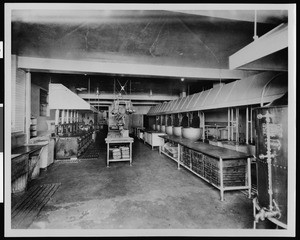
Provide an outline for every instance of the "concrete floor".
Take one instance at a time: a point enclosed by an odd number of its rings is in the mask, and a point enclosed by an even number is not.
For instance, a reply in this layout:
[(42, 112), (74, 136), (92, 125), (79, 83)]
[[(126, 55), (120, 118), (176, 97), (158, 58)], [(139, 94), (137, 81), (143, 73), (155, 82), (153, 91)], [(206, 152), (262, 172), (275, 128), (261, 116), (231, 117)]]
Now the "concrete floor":
[(61, 183), (60, 187), (43, 209), (29, 228), (34, 229), (42, 228), (47, 229), (249, 229), (253, 227), (252, 214), (252, 201), (239, 191), (225, 192), (225, 201), (221, 203), (219, 191), (204, 181), (183, 168), (178, 170), (175, 162), (163, 155), (159, 155), (158, 150), (153, 150), (136, 138), (133, 147), (133, 163), (131, 167), (128, 162), (111, 163), (109, 168), (106, 167), (105, 149), (98, 160), (84, 160), (74, 163), (62, 163), (56, 162), (41, 173), (39, 178), (32, 181), (29, 185), (52, 183)]

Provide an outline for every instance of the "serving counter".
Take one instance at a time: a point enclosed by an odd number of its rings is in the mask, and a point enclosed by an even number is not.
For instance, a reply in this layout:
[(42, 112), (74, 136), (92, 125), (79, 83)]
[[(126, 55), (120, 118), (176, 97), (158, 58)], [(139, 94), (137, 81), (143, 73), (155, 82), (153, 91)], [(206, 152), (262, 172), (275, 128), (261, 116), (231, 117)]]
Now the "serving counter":
[(130, 137), (126, 137), (122, 135), (119, 131), (109, 131), (107, 137), (106, 139), (105, 137), (105, 141), (107, 145), (107, 167), (109, 167), (109, 162), (129, 161), (131, 167), (132, 161), (132, 144), (134, 141), (134, 139)]
[(196, 142), (188, 139), (172, 136), (160, 136), (164, 141), (163, 146), (160, 146), (159, 152), (164, 154), (178, 163), (178, 170), (182, 166), (194, 174), (203, 179), (215, 187), (220, 190), (221, 201), (224, 201), (224, 191), (235, 190), (241, 190), (245, 189), (248, 190), (249, 198), (251, 197), (251, 164), (250, 159), (252, 155), (216, 146), (201, 142)]

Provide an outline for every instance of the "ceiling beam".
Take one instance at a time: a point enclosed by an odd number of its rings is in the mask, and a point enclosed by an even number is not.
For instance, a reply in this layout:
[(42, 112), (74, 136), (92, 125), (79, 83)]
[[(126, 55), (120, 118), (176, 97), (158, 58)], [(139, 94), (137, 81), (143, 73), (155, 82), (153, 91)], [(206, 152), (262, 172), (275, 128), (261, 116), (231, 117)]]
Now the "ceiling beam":
[(168, 66), (145, 64), (136, 64), (112, 62), (74, 60), (28, 57), (18, 56), (18, 68), (24, 69), (30, 71), (42, 71), (61, 72), (77, 74), (95, 74), (99, 73), (108, 74), (127, 74), (141, 76), (152, 76), (182, 78), (180, 77), (191, 78), (201, 78), (206, 80), (227, 79), (242, 79), (252, 74), (248, 72), (240, 70), (218, 69), (212, 68), (199, 68), (175, 66)]
[[(121, 98), (120, 99), (134, 100), (143, 101), (168, 101), (173, 100), (178, 98), (180, 96), (160, 95), (151, 95), (153, 96), (147, 95), (135, 94), (131, 94), (129, 95), (125, 95)], [(102, 94), (102, 93), (98, 95), (94, 94), (90, 93), (92, 94), (78, 94), (78, 96), (84, 99), (103, 100), (112, 100), (116, 99), (116, 95), (112, 94)]]
[[(106, 105), (110, 105), (114, 102), (112, 101), (88, 101), (88, 103), (94, 106), (104, 105), (108, 106)], [(142, 102), (138, 102), (132, 101), (132, 104), (135, 105), (154, 105), (152, 106), (159, 104), (163, 102), (148, 102), (146, 101)]]
[[(232, 20), (243, 21), (254, 22), (255, 9), (250, 9), (245, 8), (245, 6), (240, 5), (240, 7), (235, 7), (235, 9), (224, 9), (224, 6), (222, 6), (218, 9), (200, 10), (173, 10), (176, 12), (195, 15), (207, 16), (215, 18), (219, 18)], [(270, 9), (264, 10), (260, 7), (257, 11), (258, 12), (257, 17), (257, 22), (261, 23), (265, 23), (274, 24), (274, 20), (275, 22), (278, 19), (283, 19), (287, 18), (288, 12), (286, 9), (279, 9), (279, 8), (271, 10)]]
[(240, 50), (229, 57), (229, 69), (236, 69), (244, 65), (260, 59), (288, 47), (288, 24), (282, 24), (267, 33), (259, 38)]

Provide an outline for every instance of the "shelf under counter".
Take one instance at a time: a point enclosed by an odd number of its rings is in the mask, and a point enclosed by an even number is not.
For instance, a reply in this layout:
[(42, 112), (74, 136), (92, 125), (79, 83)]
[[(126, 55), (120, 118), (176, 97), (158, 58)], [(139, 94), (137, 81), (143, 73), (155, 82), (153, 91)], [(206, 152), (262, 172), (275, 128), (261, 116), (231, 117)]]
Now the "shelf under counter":
[(250, 158), (252, 155), (216, 146), (201, 142), (197, 142), (184, 138), (172, 136), (160, 136), (166, 142), (171, 142), (177, 144), (178, 152), (178, 158), (171, 157), (161, 146), (160, 148), (160, 152), (177, 162), (179, 170), (181, 166), (220, 190), (221, 201), (224, 201), (224, 191), (235, 190), (243, 190), (247, 189), (249, 193), (249, 197), (251, 197), (251, 165)]

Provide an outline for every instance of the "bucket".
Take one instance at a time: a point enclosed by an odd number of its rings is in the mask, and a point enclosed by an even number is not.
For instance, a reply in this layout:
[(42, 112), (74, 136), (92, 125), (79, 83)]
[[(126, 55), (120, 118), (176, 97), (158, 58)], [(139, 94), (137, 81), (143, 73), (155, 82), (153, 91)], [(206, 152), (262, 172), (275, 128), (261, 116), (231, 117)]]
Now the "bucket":
[(173, 127), (173, 135), (180, 137), (182, 136), (182, 127), (181, 126), (179, 127)]
[(166, 132), (168, 135), (172, 135), (173, 133), (173, 126), (167, 126), (166, 128)]

